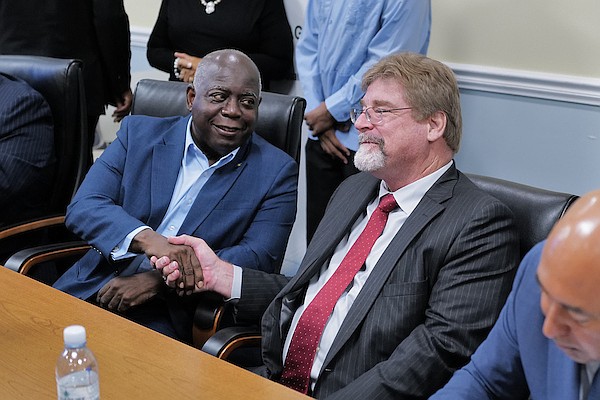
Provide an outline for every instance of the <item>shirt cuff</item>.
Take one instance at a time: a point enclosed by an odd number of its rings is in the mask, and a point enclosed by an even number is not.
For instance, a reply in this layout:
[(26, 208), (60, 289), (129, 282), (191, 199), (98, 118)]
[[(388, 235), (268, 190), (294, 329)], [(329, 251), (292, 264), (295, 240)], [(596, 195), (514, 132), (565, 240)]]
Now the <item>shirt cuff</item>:
[(131, 257), (137, 255), (137, 253), (130, 252), (128, 251), (131, 243), (133, 239), (137, 234), (143, 230), (148, 229), (152, 229), (148, 226), (140, 226), (127, 235), (124, 240), (115, 246), (111, 252), (111, 257), (113, 261), (115, 261)]
[(231, 297), (225, 301), (239, 300), (241, 296), (242, 275), (243, 271), (241, 267), (233, 265), (233, 279), (231, 291)]

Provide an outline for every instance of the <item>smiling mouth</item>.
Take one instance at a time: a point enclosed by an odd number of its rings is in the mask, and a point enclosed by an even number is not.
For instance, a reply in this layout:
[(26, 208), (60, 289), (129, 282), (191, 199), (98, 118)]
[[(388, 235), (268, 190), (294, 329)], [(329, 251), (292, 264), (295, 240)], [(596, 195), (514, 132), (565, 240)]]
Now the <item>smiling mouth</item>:
[(220, 125), (214, 125), (215, 127), (224, 132), (227, 134), (234, 134), (239, 132), (240, 130), (241, 132), (241, 128), (237, 127), (231, 127)]

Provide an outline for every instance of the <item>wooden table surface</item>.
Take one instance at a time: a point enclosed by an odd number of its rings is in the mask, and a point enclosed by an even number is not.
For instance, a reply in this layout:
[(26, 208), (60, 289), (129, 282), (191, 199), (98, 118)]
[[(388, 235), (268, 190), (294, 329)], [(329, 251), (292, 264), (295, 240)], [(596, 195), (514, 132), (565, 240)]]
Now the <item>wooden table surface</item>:
[(263, 378), (174, 340), (24, 276), (0, 266), (0, 399), (23, 399), (32, 400), (57, 398), (54, 371), (55, 363), (63, 347), (62, 334), (64, 327), (74, 324), (80, 324), (86, 327), (89, 346), (96, 356), (99, 367), (101, 399), (244, 399), (307, 399), (308, 397)]

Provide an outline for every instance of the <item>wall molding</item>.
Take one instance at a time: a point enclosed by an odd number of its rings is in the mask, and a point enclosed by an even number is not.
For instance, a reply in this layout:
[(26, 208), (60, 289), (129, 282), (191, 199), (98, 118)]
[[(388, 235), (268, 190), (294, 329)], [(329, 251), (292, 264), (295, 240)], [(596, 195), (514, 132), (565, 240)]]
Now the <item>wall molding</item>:
[(595, 106), (600, 106), (600, 79), (518, 70), (506, 69), (474, 65), (446, 63), (455, 72), (460, 89), (464, 89), (510, 95), (521, 96)]
[(136, 26), (130, 26), (131, 43), (131, 47), (137, 47), (145, 49), (147, 47), (147, 43), (152, 29), (151, 28)]
[[(445, 63), (455, 71), (460, 89), (479, 91), (492, 93), (518, 96), (595, 106), (600, 106), (600, 79), (537, 72), (521, 70), (515, 70), (477, 65), (450, 63)], [(145, 49), (151, 32), (150, 28), (135, 26), (131, 26), (131, 46)]]

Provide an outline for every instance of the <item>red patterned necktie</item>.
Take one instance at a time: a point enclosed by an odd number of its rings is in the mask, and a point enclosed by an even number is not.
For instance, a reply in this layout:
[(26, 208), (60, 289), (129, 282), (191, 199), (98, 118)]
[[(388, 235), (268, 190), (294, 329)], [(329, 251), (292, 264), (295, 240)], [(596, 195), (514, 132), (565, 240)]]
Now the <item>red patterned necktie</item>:
[(308, 392), (310, 373), (316, 353), (325, 325), (339, 298), (352, 281), (357, 272), (361, 269), (376, 240), (381, 234), (387, 221), (388, 213), (398, 206), (392, 194), (387, 194), (380, 199), (380, 203), (373, 213), (363, 231), (352, 246), (340, 264), (338, 268), (317, 294), (313, 300), (304, 311), (299, 320), (291, 340), (280, 382), (284, 385), (305, 394)]

